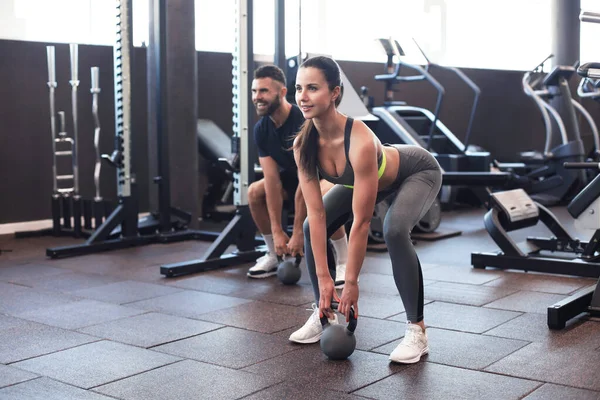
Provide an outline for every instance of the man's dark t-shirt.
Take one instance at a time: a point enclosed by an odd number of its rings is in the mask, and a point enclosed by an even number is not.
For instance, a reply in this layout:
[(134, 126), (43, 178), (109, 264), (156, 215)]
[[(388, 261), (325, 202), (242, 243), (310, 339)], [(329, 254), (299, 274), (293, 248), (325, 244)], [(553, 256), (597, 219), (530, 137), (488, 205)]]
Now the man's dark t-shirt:
[(254, 139), (256, 144), (259, 157), (272, 157), (279, 167), (281, 173), (291, 173), (296, 174), (297, 168), (294, 158), (292, 148), (294, 138), (304, 121), (304, 118), (298, 106), (292, 105), (289, 116), (280, 128), (276, 128), (273, 122), (269, 116), (262, 117), (254, 126)]

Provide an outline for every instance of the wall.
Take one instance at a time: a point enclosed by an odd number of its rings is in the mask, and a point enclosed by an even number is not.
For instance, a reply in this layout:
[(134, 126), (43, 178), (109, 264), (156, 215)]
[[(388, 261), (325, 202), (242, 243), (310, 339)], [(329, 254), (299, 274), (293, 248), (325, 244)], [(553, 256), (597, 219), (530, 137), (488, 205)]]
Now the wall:
[[(0, 223), (50, 219), (51, 169), (52, 162), (48, 103), (46, 43), (0, 40), (0, 80), (4, 83), (0, 100)], [(522, 71), (466, 70), (462, 70), (483, 90), (474, 124), (471, 142), (491, 151), (498, 160), (513, 161), (518, 151), (543, 147), (544, 133), (541, 118), (531, 100), (522, 93), (521, 86)], [(94, 157), (89, 67), (100, 66), (100, 84), (101, 152), (112, 153), (114, 130), (114, 97), (111, 47), (79, 45), (79, 71), (81, 83), (79, 89), (80, 182), (82, 195), (88, 198), (94, 195), (93, 173)], [(198, 52), (198, 117), (213, 120), (221, 129), (230, 134), (232, 123), (231, 90), (231, 54)], [(146, 91), (145, 48), (136, 48), (134, 52), (132, 92), (133, 122), (132, 133), (134, 166), (138, 179), (142, 212), (148, 209), (147, 195), (149, 182), (146, 131)], [(459, 138), (463, 139), (473, 95), (448, 71), (434, 69), (433, 73), (446, 89), (441, 119)], [(377, 104), (383, 101), (383, 84), (374, 80), (373, 76), (383, 72), (383, 59), (381, 64), (340, 61), (341, 66), (357, 90), (362, 86), (368, 87)], [(56, 108), (67, 111), (67, 131), (72, 134), (69, 74), (69, 49), (67, 44), (56, 44), (56, 66), (58, 86), (56, 94)], [(419, 83), (406, 84), (395, 98), (419, 106), (432, 108), (436, 99), (434, 91)], [(103, 164), (101, 190), (104, 197), (115, 198), (114, 170)], [(597, 103), (589, 100), (583, 103), (599, 122), (600, 116)]]

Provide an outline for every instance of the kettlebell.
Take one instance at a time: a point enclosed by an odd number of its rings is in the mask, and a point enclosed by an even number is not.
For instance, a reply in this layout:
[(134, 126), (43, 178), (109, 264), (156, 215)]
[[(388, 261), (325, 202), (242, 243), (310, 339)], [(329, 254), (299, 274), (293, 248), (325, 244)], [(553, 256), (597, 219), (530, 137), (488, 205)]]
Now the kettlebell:
[[(326, 315), (321, 318), (321, 323), (323, 328), (323, 332), (320, 341), (321, 350), (330, 360), (345, 360), (354, 352), (356, 345), (356, 338), (354, 334), (357, 324), (357, 319), (355, 316), (354, 309), (352, 307), (350, 313), (350, 320), (348, 325), (346, 326), (338, 324), (334, 325), (330, 325)], [(332, 309), (337, 310), (338, 303), (332, 303)]]
[(284, 261), (279, 255), (278, 258), (279, 264), (277, 270), (277, 275), (279, 279), (283, 284), (288, 285), (292, 285), (298, 282), (301, 276), (301, 271), (299, 267), (302, 259), (301, 255), (297, 255), (295, 261), (288, 260)]

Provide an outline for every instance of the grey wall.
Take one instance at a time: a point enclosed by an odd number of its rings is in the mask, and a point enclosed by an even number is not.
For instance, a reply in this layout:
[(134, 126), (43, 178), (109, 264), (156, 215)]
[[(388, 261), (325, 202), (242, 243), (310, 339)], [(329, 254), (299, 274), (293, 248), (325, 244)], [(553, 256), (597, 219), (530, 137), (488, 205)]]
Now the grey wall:
[[(52, 163), (48, 105), (47, 72), (45, 43), (0, 40), (0, 80), (3, 84), (0, 104), (0, 223), (46, 219), (50, 218), (51, 170)], [(482, 146), (504, 161), (514, 161), (517, 151), (543, 147), (543, 123), (531, 100), (524, 96), (521, 89), (522, 72), (464, 69), (465, 73), (481, 87), (482, 93), (471, 142)], [(80, 87), (79, 92), (80, 180), (83, 197), (92, 197), (94, 192), (93, 178), (94, 156), (89, 67), (100, 66), (100, 113), (102, 130), (101, 151), (109, 154), (113, 147), (114, 125), (114, 101), (112, 69), (112, 47), (80, 45), (79, 52)], [(232, 125), (231, 88), (231, 54), (198, 52), (198, 117), (213, 120), (221, 129), (230, 134)], [(145, 49), (135, 48), (133, 65), (133, 164), (138, 178), (142, 211), (147, 210), (148, 177)], [(433, 69), (433, 73), (447, 90), (440, 119), (461, 139), (467, 124), (472, 95), (460, 81), (447, 71)], [(355, 88), (367, 85), (377, 104), (383, 102), (383, 84), (374, 81), (373, 76), (384, 71), (383, 63), (339, 62)], [(68, 44), (56, 44), (57, 74), (58, 85), (56, 98), (57, 110), (65, 110), (70, 117), (69, 53)], [(422, 84), (407, 84), (395, 98), (419, 106), (433, 108), (436, 93)], [(102, 195), (113, 199), (116, 193), (114, 174), (106, 165), (102, 168)], [(589, 100), (583, 103), (593, 115), (600, 122), (600, 112), (596, 103)], [(71, 122), (67, 117), (67, 132), (72, 133)]]

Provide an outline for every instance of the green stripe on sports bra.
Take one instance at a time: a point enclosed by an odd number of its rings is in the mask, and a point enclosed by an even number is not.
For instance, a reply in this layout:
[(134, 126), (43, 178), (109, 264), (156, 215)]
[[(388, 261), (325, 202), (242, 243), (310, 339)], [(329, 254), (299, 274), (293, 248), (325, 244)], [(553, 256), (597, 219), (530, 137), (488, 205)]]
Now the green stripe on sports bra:
[[(378, 170), (378, 179), (379, 179), (383, 176), (386, 166), (386, 157), (385, 152), (382, 148), (382, 161), (380, 166)], [(343, 185), (343, 186), (348, 188), (353, 189), (353, 185)]]

